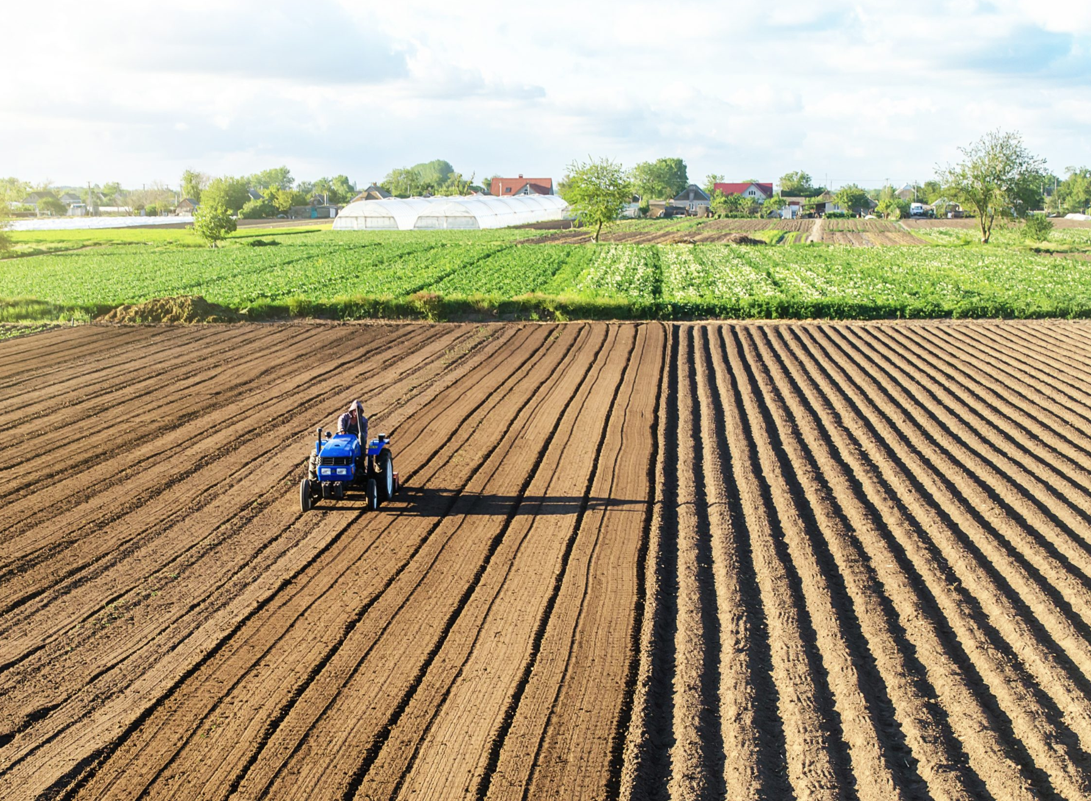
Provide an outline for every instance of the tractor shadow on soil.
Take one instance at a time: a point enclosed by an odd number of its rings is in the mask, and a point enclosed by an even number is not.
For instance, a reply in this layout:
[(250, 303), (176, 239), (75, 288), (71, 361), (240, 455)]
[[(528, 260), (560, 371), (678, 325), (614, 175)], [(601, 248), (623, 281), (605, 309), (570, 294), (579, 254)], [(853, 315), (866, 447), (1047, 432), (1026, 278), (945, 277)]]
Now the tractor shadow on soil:
[(646, 499), (623, 499), (598, 497), (547, 495), (515, 495), (466, 492), (453, 489), (403, 487), (400, 494), (387, 507), (390, 511), (411, 516), (440, 517), (451, 515), (482, 516), (506, 516), (512, 514), (516, 516), (575, 516), (584, 511), (614, 509), (642, 514), (646, 506)]

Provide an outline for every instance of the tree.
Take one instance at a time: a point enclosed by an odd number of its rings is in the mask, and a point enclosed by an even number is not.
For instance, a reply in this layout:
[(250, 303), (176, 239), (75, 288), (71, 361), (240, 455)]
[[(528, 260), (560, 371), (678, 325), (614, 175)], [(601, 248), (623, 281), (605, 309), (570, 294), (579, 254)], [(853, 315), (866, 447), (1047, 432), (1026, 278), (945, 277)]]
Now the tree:
[(937, 200), (943, 197), (943, 188), (939, 181), (933, 180), (929, 180), (924, 182), (920, 189), (920, 195), (924, 203), (932, 204)]
[(780, 216), (785, 204), (781, 195), (777, 194), (765, 200), (762, 204), (762, 215), (765, 217)]
[(570, 164), (563, 182), (564, 190), (563, 198), (569, 203), (576, 214), (587, 224), (597, 226), (593, 241), (598, 242), (604, 225), (617, 220), (626, 204), (630, 203), (634, 188), (621, 166), (605, 158), (598, 161), (590, 157), (586, 163), (574, 161)]
[(689, 184), (685, 162), (680, 158), (661, 158), (653, 162), (644, 162), (636, 165), (631, 172), (631, 181), (635, 192), (643, 198), (669, 200), (678, 196)]
[(231, 212), (238, 212), (250, 200), (248, 179), (229, 177), (214, 178), (201, 193), (202, 199), (202, 204), (206, 203), (216, 206), (221, 206)]
[(1059, 213), (1086, 213), (1091, 203), (1091, 170), (1087, 167), (1066, 167), (1066, 179), (1058, 182), (1054, 197), (1055, 210)]
[(456, 186), (462, 180), (448, 161), (438, 159), (430, 162), (422, 163), (406, 168), (397, 168), (385, 177), (381, 185), (394, 196), (407, 197), (426, 194), (453, 194)]
[(706, 176), (703, 188), (706, 193), (711, 198), (715, 190), (715, 184), (724, 182), (725, 176), (721, 174), (710, 174)]
[(787, 173), (780, 178), (780, 194), (790, 196), (800, 196), (805, 197), (811, 195), (813, 191), (812, 178), (809, 174), (801, 170), (798, 170)]
[(988, 243), (996, 216), (1025, 213), (1033, 203), (1035, 192), (1040, 197), (1045, 160), (1032, 155), (1023, 144), (1021, 135), (1016, 132), (1007, 133), (995, 130), (965, 148), (959, 148), (965, 160), (937, 171), (940, 180), (948, 192), (973, 210), (978, 218), (982, 243)]
[(6, 256), (10, 251), (12, 247), (12, 243), (10, 237), (5, 233), (10, 221), (10, 208), (7, 201), (0, 200), (0, 258)]
[(0, 203), (5, 211), (9, 208), (9, 203), (20, 203), (26, 196), (29, 190), (27, 183), (13, 177), (0, 179)]
[(261, 219), (274, 217), (276, 213), (274, 206), (266, 199), (253, 199), (244, 204), (238, 215), (242, 219)]
[(121, 198), (123, 191), (119, 182), (109, 182), (102, 187), (101, 192), (105, 205), (115, 207), (121, 205)]
[(246, 180), (248, 189), (254, 189), (263, 193), (267, 190), (274, 187), (285, 190), (292, 189), (294, 182), (290, 170), (285, 166), (263, 170), (250, 176)]
[(206, 174), (189, 169), (183, 172), (181, 179), (181, 191), (182, 197), (191, 199), (200, 204), (202, 195), (204, 189), (209, 186), (210, 180)]
[(308, 197), (303, 193), (296, 190), (286, 190), (275, 187), (271, 187), (266, 191), (265, 200), (275, 208), (277, 212), (286, 213), (290, 211), (293, 206), (303, 206), (308, 204)]
[(751, 216), (755, 205), (754, 201), (739, 194), (725, 194), (719, 190), (714, 190), (710, 199), (710, 211), (714, 216), (721, 217), (727, 216), (734, 217)]
[(210, 247), (214, 248), (230, 234), (236, 230), (237, 225), (235, 220), (230, 215), (226, 207), (216, 202), (211, 202), (206, 198), (204, 203), (199, 206), (194, 213), (193, 228), (196, 234), (209, 243)]
[(67, 210), (64, 204), (56, 197), (50, 194), (40, 198), (37, 204), (38, 215), (44, 213), (53, 216), (62, 216), (66, 214)]
[(357, 193), (356, 186), (345, 175), (338, 175), (331, 178), (320, 178), (314, 182), (311, 195), (321, 195), (326, 203), (338, 205), (349, 202)]
[(1024, 227), (1024, 232), (1027, 238), (1033, 241), (1042, 242), (1047, 240), (1054, 226), (1052, 221), (1047, 218), (1044, 214), (1032, 214), (1027, 217)]
[(866, 210), (870, 208), (869, 199), (867, 193), (856, 184), (849, 184), (844, 186), (835, 194), (834, 198), (835, 204), (850, 213), (854, 213), (858, 210)]
[(910, 207), (909, 202), (895, 196), (891, 196), (881, 200), (875, 210), (886, 219), (894, 219), (896, 220), (909, 215)]

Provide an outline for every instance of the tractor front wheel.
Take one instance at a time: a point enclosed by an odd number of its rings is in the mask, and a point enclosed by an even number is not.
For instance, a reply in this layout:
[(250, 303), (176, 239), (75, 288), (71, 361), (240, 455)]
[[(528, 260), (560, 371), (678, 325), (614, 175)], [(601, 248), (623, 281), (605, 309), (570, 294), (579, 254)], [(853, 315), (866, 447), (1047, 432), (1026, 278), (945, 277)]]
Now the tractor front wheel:
[(378, 484), (374, 478), (368, 478), (366, 484), (366, 493), (368, 508), (371, 511), (377, 511), (379, 507), (379, 491)]
[(313, 506), (310, 483), (309, 479), (305, 478), (301, 480), (300, 489), (300, 503), (302, 512), (308, 512)]

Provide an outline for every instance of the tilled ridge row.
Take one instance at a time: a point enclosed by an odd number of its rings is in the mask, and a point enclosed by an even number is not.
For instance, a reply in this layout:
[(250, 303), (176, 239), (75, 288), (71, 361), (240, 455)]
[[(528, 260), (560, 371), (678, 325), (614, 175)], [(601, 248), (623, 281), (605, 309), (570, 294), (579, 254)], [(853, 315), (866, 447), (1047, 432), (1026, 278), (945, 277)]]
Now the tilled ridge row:
[[(3, 798), (594, 799), (1085, 799), (1091, 795), (1091, 330), (1082, 322), (1033, 323), (417, 325), (66, 329), (0, 345), (0, 472), (5, 514), (0, 547), (0, 793)], [(308, 427), (360, 396), (380, 429), (393, 433), (405, 493), (372, 516), (357, 495), (301, 515), (296, 490)], [(88, 419), (80, 440), (49, 424), (54, 407)], [(12, 454), (32, 441), (72, 466)]]

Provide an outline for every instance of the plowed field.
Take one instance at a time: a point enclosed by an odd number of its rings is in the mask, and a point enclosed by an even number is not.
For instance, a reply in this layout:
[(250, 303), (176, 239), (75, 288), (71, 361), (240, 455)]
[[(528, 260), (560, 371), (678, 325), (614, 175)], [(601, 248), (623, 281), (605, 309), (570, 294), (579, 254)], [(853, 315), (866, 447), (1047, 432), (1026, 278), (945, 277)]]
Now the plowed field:
[[(157, 799), (570, 799), (1088, 799), (1091, 783), (1091, 324), (1061, 322), (892, 324), (293, 325), (59, 329), (0, 343), (0, 798)], [(359, 396), (375, 430), (390, 432), (405, 492), (375, 514), (356, 495), (301, 515), (296, 491), (314, 429)]]

